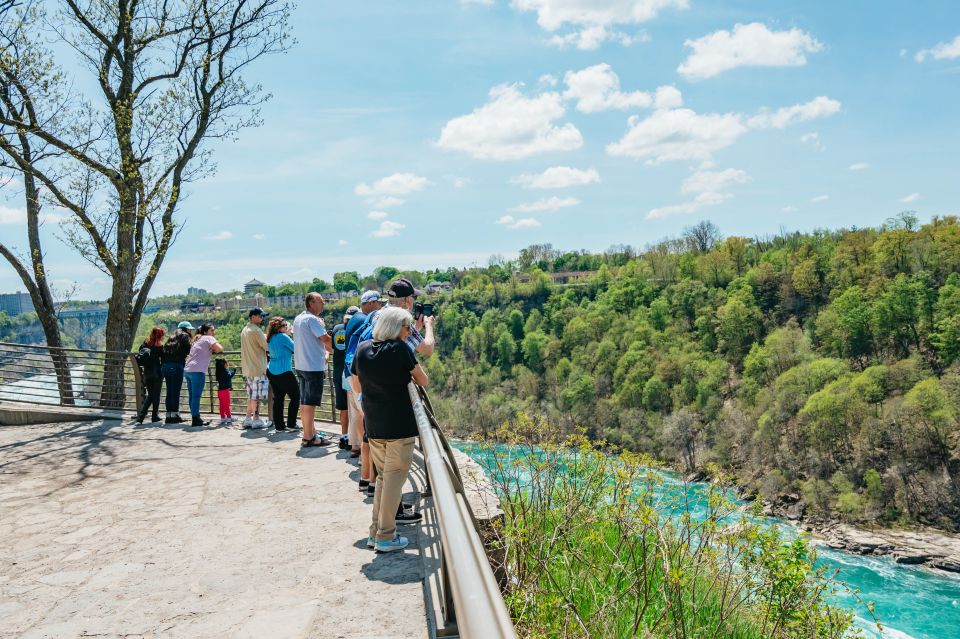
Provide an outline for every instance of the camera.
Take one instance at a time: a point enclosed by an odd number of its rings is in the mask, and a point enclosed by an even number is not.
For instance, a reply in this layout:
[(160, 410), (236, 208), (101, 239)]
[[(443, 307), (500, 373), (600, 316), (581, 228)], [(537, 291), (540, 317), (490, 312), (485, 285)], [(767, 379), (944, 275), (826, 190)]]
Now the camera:
[(413, 310), (413, 315), (415, 319), (419, 319), (422, 316), (429, 317), (434, 315), (434, 305), (431, 303), (423, 303), (418, 301), (414, 303)]

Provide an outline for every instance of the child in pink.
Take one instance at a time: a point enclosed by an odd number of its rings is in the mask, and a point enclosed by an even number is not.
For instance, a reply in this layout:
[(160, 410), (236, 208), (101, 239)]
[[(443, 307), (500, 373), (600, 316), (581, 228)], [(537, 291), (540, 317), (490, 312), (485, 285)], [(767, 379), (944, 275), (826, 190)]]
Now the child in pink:
[(232, 380), (236, 372), (236, 368), (227, 368), (225, 359), (219, 358), (215, 360), (215, 373), (218, 386), (218, 395), (220, 415), (220, 425), (229, 425), (233, 423), (231, 408), (231, 400)]

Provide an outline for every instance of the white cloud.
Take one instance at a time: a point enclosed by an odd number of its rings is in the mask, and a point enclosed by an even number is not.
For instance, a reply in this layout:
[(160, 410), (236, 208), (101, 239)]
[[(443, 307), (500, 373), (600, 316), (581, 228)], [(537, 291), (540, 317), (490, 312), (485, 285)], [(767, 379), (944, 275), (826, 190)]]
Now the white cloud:
[(0, 225), (11, 224), (25, 224), (27, 219), (26, 208), (12, 208), (0, 205)]
[(749, 182), (751, 178), (745, 171), (731, 168), (720, 171), (698, 171), (686, 178), (680, 190), (685, 193), (718, 192), (723, 190), (732, 185)]
[(338, 241), (338, 245), (341, 246), (346, 246), (350, 243), (347, 240), (341, 239), (339, 240)]
[(647, 159), (648, 163), (656, 164), (674, 160), (708, 160), (713, 152), (730, 145), (741, 135), (747, 131), (740, 114), (699, 114), (690, 109), (658, 110), (644, 120), (634, 115), (628, 121), (629, 129), (620, 141), (607, 145), (606, 150), (611, 155)]
[(547, 198), (542, 198), (534, 202), (522, 204), (509, 209), (510, 212), (528, 213), (533, 212), (555, 211), (560, 209), (578, 205), (580, 202), (577, 198), (571, 197), (561, 198), (554, 196)]
[(821, 152), (825, 150), (825, 146), (820, 139), (818, 132), (813, 132), (802, 135), (800, 138), (800, 143), (811, 146), (816, 151)]
[(501, 160), (515, 160), (546, 152), (575, 150), (582, 146), (584, 140), (579, 130), (571, 122), (558, 125), (553, 123), (565, 115), (565, 109), (560, 94), (556, 92), (548, 92), (529, 98), (520, 93), (519, 85), (504, 85), (495, 86), (489, 91), (490, 101), (469, 114), (451, 119), (444, 125), (437, 144), (442, 148), (467, 152), (475, 158)]
[(512, 229), (520, 229), (533, 228), (541, 226), (540, 222), (534, 218), (526, 218), (516, 219), (509, 215), (504, 215), (499, 218), (495, 224), (504, 225)]
[(563, 166), (547, 168), (542, 174), (522, 174), (511, 178), (509, 183), (522, 185), (527, 188), (544, 189), (556, 189), (590, 184), (600, 182), (600, 176), (596, 169), (591, 168), (584, 170)]
[(717, 205), (733, 196), (729, 193), (723, 191), (729, 187), (748, 182), (752, 179), (745, 171), (737, 169), (727, 169), (720, 171), (699, 170), (685, 179), (681, 187), (681, 193), (696, 193), (694, 199), (684, 203), (651, 209), (645, 219), (660, 219), (676, 215), (691, 214), (705, 207)]
[(261, 241), (266, 239), (266, 235), (261, 233), (257, 233), (251, 237), (255, 240)]
[(695, 40), (686, 40), (685, 45), (693, 50), (689, 57), (677, 68), (678, 72), (692, 80), (706, 79), (735, 68), (745, 66), (776, 67), (801, 66), (806, 63), (806, 54), (822, 50), (822, 44), (808, 34), (798, 29), (786, 31), (771, 31), (762, 23), (735, 24), (733, 31), (719, 30)]
[(370, 211), (367, 215), (368, 219), (375, 220), (380, 220), (385, 219), (388, 215), (388, 213), (383, 211)]
[(564, 81), (568, 88), (563, 95), (564, 99), (577, 101), (576, 109), (585, 113), (591, 113), (613, 109), (645, 108), (652, 105), (653, 99), (650, 94), (640, 91), (625, 93), (620, 90), (620, 83), (617, 75), (607, 63), (601, 63), (576, 72), (570, 71), (565, 74)]
[(816, 203), (826, 201), (830, 199), (829, 195), (823, 194), (825, 195), (821, 195), (811, 198), (810, 201), (812, 203)]
[(361, 197), (399, 196), (423, 190), (429, 183), (427, 178), (411, 173), (396, 173), (377, 180), (371, 185), (364, 183), (358, 184), (353, 191)]
[(539, 26), (550, 33), (568, 25), (577, 28), (601, 26), (636, 24), (648, 21), (656, 17), (660, 11), (669, 8), (684, 9), (688, 7), (690, 0), (512, 0), (512, 6), (521, 11), (536, 11)]
[(683, 104), (681, 92), (675, 87), (670, 85), (666, 85), (657, 88), (654, 98), (654, 106), (658, 109), (672, 109), (679, 108)]
[(371, 237), (382, 238), (397, 236), (402, 229), (405, 228), (405, 225), (388, 220), (383, 220), (375, 231), (371, 232)]
[(916, 62), (924, 62), (928, 56), (936, 60), (948, 59), (949, 60), (960, 58), (960, 34), (949, 42), (942, 42), (929, 49), (925, 49), (918, 51), (915, 55)]
[(405, 201), (404, 199), (393, 196), (383, 196), (385, 197), (373, 198), (366, 201), (374, 207), (379, 209), (396, 207), (402, 205)]
[(747, 125), (753, 128), (772, 128), (781, 129), (795, 123), (833, 115), (839, 112), (842, 106), (840, 102), (823, 96), (818, 96), (809, 102), (779, 109), (772, 113), (765, 110), (747, 120)]
[(798, 211), (797, 207), (790, 205), (789, 205), (782, 208), (781, 211), (788, 214), (793, 213)]
[(898, 201), (902, 203), (911, 203), (917, 200), (921, 197), (921, 193), (914, 192), (899, 199)]
[(870, 164), (864, 162), (855, 163), (850, 165), (848, 169), (852, 171), (857, 171), (864, 170), (870, 167)]
[(216, 241), (221, 241), (231, 239), (235, 236), (231, 231), (224, 230), (212, 235), (207, 237), (206, 239)]
[(553, 87), (557, 86), (558, 82), (557, 77), (551, 74), (542, 74), (538, 79), (538, 84), (545, 86)]
[(628, 46), (636, 42), (644, 42), (650, 39), (645, 33), (632, 35), (601, 25), (594, 25), (580, 30), (561, 35), (555, 35), (549, 39), (550, 44), (563, 48), (572, 46), (580, 50), (590, 51), (598, 49), (605, 42), (618, 42), (624, 46)]
[(454, 175), (446, 176), (446, 177), (454, 188), (458, 189), (462, 188), (471, 182), (470, 178), (463, 177)]
[(697, 195), (693, 201), (680, 204), (651, 209), (647, 214), (646, 219), (660, 219), (676, 215), (687, 214), (691, 214), (706, 206), (712, 206), (718, 204), (731, 197), (729, 194), (721, 194), (709, 192), (705, 192)]
[[(0, 205), (0, 225), (15, 224), (24, 226), (27, 222), (27, 215), (26, 208), (13, 208)], [(39, 218), (40, 223), (52, 223), (56, 224), (67, 220), (69, 217), (51, 213), (41, 212)]]

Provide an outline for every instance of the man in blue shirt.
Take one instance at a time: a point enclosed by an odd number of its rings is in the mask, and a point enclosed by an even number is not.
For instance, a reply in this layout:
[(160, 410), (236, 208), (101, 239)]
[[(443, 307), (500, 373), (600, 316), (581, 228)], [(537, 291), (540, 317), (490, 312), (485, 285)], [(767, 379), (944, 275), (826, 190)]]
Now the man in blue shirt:
[[(348, 415), (348, 435), (351, 448), (359, 447), (361, 454), (361, 477), (359, 486), (361, 490), (366, 490), (372, 479), (372, 464), (369, 453), (369, 444), (364, 441), (363, 422), (362, 414), (359, 403), (348, 379), (349, 371), (345, 369), (344, 376), (340, 381), (347, 393)], [(381, 294), (374, 290), (366, 290), (361, 295), (360, 312), (355, 313), (345, 327), (345, 343), (349, 344), (352, 336), (365, 325), (368, 316), (381, 308)]]
[(301, 416), (303, 428), (302, 446), (325, 446), (328, 442), (321, 436), (316, 434), (314, 421), (316, 407), (321, 403), (324, 380), (327, 368), (327, 354), (332, 344), (323, 321), (319, 316), (324, 308), (324, 302), (320, 293), (310, 292), (305, 296), (305, 310), (296, 317), (293, 324), (295, 348), (294, 353), (294, 363), (300, 387)]

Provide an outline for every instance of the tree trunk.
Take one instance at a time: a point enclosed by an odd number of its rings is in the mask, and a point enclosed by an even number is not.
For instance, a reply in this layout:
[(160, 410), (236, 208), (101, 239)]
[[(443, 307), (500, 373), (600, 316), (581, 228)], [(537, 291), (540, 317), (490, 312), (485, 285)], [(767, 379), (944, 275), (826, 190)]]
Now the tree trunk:
[(118, 271), (114, 276), (111, 299), (108, 304), (108, 313), (105, 334), (105, 356), (100, 400), (102, 406), (112, 408), (122, 408), (127, 395), (134, 393), (134, 389), (125, 387), (124, 371), (128, 358), (125, 354), (129, 353), (132, 346), (133, 334), (131, 323), (133, 279), (130, 275)]

